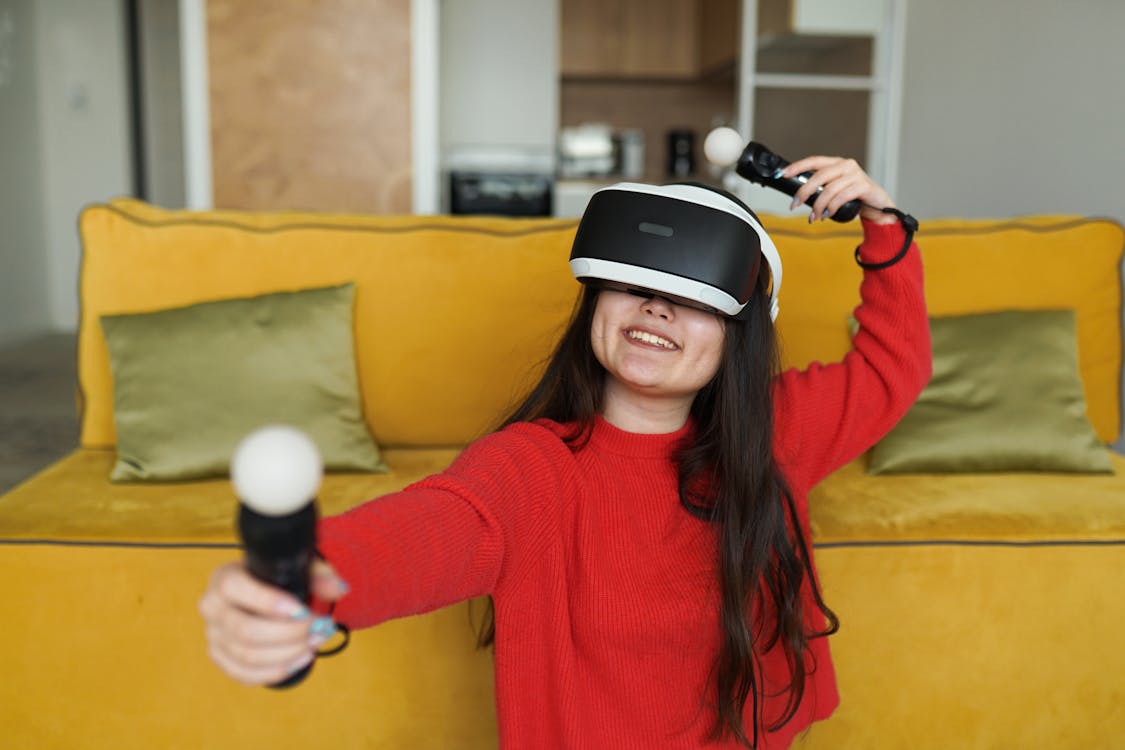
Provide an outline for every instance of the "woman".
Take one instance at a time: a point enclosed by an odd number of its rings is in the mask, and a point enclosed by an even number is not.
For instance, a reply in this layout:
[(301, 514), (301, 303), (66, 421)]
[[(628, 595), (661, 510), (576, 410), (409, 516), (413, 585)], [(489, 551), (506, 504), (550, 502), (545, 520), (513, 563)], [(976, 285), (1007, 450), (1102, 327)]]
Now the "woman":
[[(838, 623), (819, 595), (811, 552), (806, 495), (820, 479), (869, 448), (901, 417), (930, 377), (930, 350), (919, 253), (893, 213), (890, 197), (851, 160), (813, 156), (786, 167), (785, 176), (814, 173), (793, 199), (794, 209), (821, 188), (810, 218), (824, 218), (851, 199), (861, 200), (864, 239), (856, 258), (865, 269), (854, 348), (841, 363), (779, 374), (772, 318), (781, 269), (755, 262), (746, 279), (749, 303), (722, 313), (671, 294), (656, 282), (647, 290), (592, 277), (543, 378), (502, 430), (476, 441), (443, 473), (321, 523), (321, 549), (326, 561), (315, 570), (314, 591), (321, 600), (338, 602), (335, 617), (354, 629), (489, 593), (494, 603), (496, 695), (501, 745), (514, 748), (788, 747), (796, 733), (832, 712), (839, 701), (826, 639)], [(200, 603), (212, 658), (229, 676), (248, 684), (274, 683), (307, 664), (334, 627), (283, 593), (254, 581), (237, 562), (218, 569)], [(726, 197), (726, 209), (768, 240), (748, 210)]]

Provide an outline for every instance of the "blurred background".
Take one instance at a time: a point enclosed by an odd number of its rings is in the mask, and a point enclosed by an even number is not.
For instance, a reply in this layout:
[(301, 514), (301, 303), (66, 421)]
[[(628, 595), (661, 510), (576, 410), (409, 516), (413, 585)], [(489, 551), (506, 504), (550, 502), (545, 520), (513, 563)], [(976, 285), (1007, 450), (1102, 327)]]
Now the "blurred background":
[[(1035, 213), (1074, 213), (1125, 219), (1124, 173), (1125, 69), (1125, 4), (1116, 0), (991, 0), (401, 0), (0, 0), (0, 437), (0, 462), (22, 450), (61, 441), (25, 389), (62, 371), (60, 430), (73, 413), (72, 341), (77, 322), (80, 253), (75, 223), (82, 205), (120, 195), (134, 195), (167, 207), (577, 216), (594, 190), (616, 180), (724, 179), (701, 155), (707, 131), (725, 124), (793, 159), (813, 152), (853, 155), (915, 216), (1001, 217)], [(745, 185), (744, 195), (756, 209), (785, 211), (785, 197)]]

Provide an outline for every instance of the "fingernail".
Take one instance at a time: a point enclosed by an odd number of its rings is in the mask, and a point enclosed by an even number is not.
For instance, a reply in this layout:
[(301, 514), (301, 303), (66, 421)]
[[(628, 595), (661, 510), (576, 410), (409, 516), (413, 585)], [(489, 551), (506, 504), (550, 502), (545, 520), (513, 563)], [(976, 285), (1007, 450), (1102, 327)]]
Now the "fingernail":
[(303, 620), (308, 618), (311, 614), (309, 608), (301, 604), (287, 600), (283, 600), (278, 606), (278, 611), (282, 614), (287, 616), (294, 620)]
[(821, 220), (824, 220), (828, 218), (829, 214), (828, 209), (826, 209), (822, 212), (821, 216)]
[(816, 214), (815, 211), (810, 213), (808, 219), (808, 223), (812, 224), (815, 218), (816, 218)]
[(350, 591), (350, 586), (346, 581), (341, 578), (336, 578), (336, 584), (337, 588), (341, 594), (341, 595), (346, 594)]
[(308, 640), (308, 644), (311, 648), (315, 649), (324, 644), (328, 639), (321, 635), (313, 635)]
[(326, 640), (337, 632), (337, 626), (333, 619), (329, 616), (323, 616), (315, 618), (310, 626), (309, 632), (311, 637), (321, 637)]
[(800, 204), (801, 206), (801, 201), (798, 199), (794, 199), (790, 206), (790, 211), (795, 210)]
[(288, 669), (288, 675), (292, 675), (309, 665), (315, 657), (315, 653), (307, 653), (291, 664)]
[(773, 179), (777, 179), (783, 176), (784, 174), (784, 168), (780, 168), (775, 171), (776, 172), (772, 175)]

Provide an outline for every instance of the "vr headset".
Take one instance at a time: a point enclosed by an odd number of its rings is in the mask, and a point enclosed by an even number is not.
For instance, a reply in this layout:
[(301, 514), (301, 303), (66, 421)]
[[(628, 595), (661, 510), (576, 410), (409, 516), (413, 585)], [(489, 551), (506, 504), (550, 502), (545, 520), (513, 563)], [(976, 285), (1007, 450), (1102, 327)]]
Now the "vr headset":
[(691, 305), (737, 319), (746, 319), (763, 258), (768, 266), (771, 284), (769, 307), (771, 320), (776, 320), (782, 269), (777, 249), (751, 210), (732, 195), (699, 184), (650, 185), (622, 182), (595, 192), (580, 221), (568, 263), (577, 281), (600, 287), (668, 298), (675, 303)]

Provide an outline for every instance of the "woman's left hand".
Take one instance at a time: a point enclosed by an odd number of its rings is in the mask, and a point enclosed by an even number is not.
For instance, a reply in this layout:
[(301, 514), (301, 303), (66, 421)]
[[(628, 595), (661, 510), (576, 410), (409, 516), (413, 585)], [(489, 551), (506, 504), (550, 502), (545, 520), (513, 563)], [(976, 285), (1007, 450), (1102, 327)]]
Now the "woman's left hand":
[(834, 214), (842, 205), (856, 198), (863, 204), (859, 214), (862, 219), (876, 223), (895, 223), (898, 219), (892, 214), (884, 213), (879, 209), (895, 205), (883, 187), (872, 180), (854, 159), (828, 156), (811, 156), (794, 162), (785, 168), (782, 176), (791, 177), (807, 172), (812, 172), (807, 182), (795, 194), (791, 210), (802, 204), (820, 187), (824, 188), (815, 201), (809, 221), (826, 218)]

